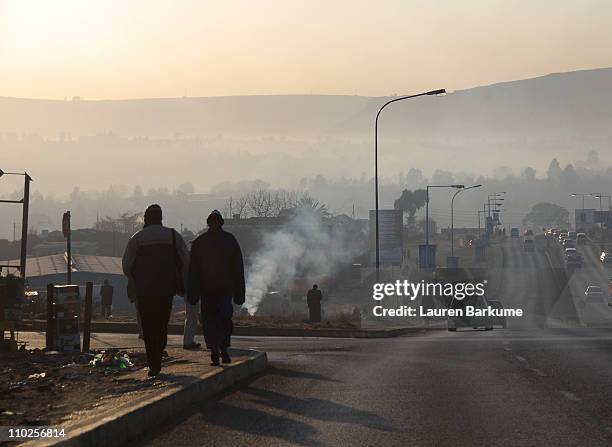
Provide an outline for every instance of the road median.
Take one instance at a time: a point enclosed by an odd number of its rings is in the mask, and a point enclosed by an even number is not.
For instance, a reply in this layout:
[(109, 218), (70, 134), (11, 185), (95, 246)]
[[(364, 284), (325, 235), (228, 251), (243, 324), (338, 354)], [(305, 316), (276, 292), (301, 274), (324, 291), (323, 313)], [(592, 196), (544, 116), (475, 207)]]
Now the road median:
[[(308, 328), (278, 327), (244, 326), (234, 325), (233, 336), (267, 336), (290, 337), (319, 337), (342, 338), (387, 338), (416, 333), (426, 330), (441, 329), (437, 327), (428, 328), (419, 326), (409, 327), (379, 328), (342, 328), (326, 327)], [(135, 322), (93, 321), (91, 331), (95, 333), (125, 333), (136, 334), (138, 330)], [(20, 326), (20, 330), (25, 331), (46, 332), (46, 324), (45, 320), (25, 320)], [(183, 324), (171, 323), (168, 328), (168, 334), (173, 335), (182, 335), (184, 330)]]

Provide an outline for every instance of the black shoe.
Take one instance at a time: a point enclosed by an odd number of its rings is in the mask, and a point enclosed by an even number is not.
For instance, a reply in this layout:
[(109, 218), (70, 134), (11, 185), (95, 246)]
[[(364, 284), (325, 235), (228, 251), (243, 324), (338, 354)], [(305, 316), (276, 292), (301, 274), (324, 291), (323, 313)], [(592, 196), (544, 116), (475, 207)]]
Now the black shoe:
[(199, 343), (194, 343), (196, 342), (185, 345), (183, 345), (183, 349), (188, 350), (198, 350), (201, 348), (201, 344)]
[(218, 352), (212, 352), (211, 355), (211, 366), (220, 366), (219, 360), (219, 356)]
[(231, 359), (228, 353), (229, 352), (222, 352), (221, 355), (222, 362), (225, 364), (229, 364), (231, 363)]
[(149, 369), (148, 373), (148, 377), (155, 377), (160, 374), (160, 370), (158, 368), (157, 370)]

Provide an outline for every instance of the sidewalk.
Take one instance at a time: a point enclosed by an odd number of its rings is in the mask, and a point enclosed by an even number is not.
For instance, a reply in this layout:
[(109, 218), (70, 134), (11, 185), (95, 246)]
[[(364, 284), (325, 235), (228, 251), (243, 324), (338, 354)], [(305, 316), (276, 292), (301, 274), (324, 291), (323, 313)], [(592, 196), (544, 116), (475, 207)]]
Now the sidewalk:
[[(74, 365), (68, 370), (76, 378), (73, 390), (65, 390), (66, 383), (56, 371), (50, 372), (45, 379), (49, 388), (61, 391), (60, 398), (66, 409), (50, 417), (46, 424), (63, 427), (67, 435), (65, 439), (31, 441), (23, 445), (101, 446), (106, 445), (119, 446), (138, 439), (152, 429), (159, 421), (173, 416), (193, 403), (210, 397), (237, 383), (263, 371), (267, 366), (267, 358), (265, 353), (252, 350), (231, 349), (232, 363), (218, 367), (211, 367), (209, 353), (205, 350), (193, 351), (184, 350), (180, 347), (168, 346), (169, 358), (163, 363), (162, 374), (155, 379), (149, 379), (140, 361), (133, 371), (107, 374), (100, 368), (95, 368), (88, 365)], [(78, 381), (81, 375), (90, 376), (93, 381), (103, 382), (109, 388), (107, 393), (92, 400), (88, 393), (98, 391), (102, 387), (91, 387), (87, 380)], [(22, 339), (28, 339), (33, 344), (29, 348), (40, 347), (41, 334), (22, 334)], [(132, 358), (143, 357), (143, 347), (134, 347), (126, 349)], [(97, 341), (93, 339), (92, 344), (94, 349), (104, 348), (108, 341)], [(70, 397), (66, 391), (73, 393)]]

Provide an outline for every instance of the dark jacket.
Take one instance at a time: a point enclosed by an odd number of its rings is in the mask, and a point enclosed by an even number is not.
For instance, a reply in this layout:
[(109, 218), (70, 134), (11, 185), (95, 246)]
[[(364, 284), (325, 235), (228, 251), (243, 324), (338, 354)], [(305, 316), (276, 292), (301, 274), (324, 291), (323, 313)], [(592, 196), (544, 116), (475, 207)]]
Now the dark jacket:
[(194, 240), (191, 249), (187, 293), (188, 301), (194, 305), (201, 298), (203, 308), (212, 307), (219, 308), (231, 303), (232, 298), (237, 305), (242, 305), (245, 300), (245, 286), (243, 256), (239, 245), (233, 234), (223, 231), (213, 232), (207, 231)]
[(323, 297), (321, 290), (317, 289), (310, 289), (307, 294), (307, 303), (308, 307), (320, 305), (321, 301), (322, 301)]
[(101, 286), (100, 290), (101, 302), (103, 304), (112, 304), (113, 292), (113, 287), (107, 284)]
[[(185, 280), (180, 274), (181, 268), (184, 272), (188, 263), (188, 250), (181, 236), (173, 229), (157, 224), (148, 225), (132, 236), (127, 245), (122, 262), (123, 272), (133, 284), (137, 297), (171, 297), (184, 287), (178, 282)], [(173, 245), (173, 232), (175, 237), (176, 251)]]

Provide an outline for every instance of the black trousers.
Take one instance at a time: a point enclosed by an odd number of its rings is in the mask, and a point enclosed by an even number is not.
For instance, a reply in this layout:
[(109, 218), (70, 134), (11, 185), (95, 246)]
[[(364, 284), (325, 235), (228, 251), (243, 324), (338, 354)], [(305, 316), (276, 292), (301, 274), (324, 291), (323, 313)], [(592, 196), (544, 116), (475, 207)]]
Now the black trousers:
[(313, 303), (308, 306), (309, 308), (309, 321), (312, 322), (321, 322), (321, 304), (319, 303)]
[(220, 352), (226, 352), (230, 344), (233, 327), (233, 323), (231, 317), (222, 317), (218, 312), (210, 311), (210, 309), (202, 309), (202, 320), (203, 334), (208, 349), (210, 349), (213, 355), (219, 355)]
[(168, 324), (172, 307), (173, 297), (138, 297), (138, 311), (140, 315), (148, 365), (151, 371), (159, 371), (161, 368), (162, 352), (166, 348), (167, 340)]

